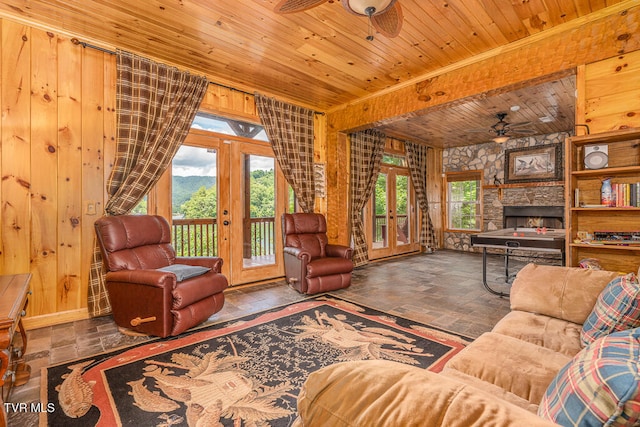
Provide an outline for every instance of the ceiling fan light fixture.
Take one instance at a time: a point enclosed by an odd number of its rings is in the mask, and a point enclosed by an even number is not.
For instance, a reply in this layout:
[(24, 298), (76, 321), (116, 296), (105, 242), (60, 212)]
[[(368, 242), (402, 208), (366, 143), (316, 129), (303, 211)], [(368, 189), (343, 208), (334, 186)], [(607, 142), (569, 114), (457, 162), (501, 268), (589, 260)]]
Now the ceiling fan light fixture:
[(502, 136), (498, 136), (494, 138), (493, 137), (493, 141), (499, 144), (501, 144), (506, 142), (511, 138), (508, 136), (504, 136), (504, 135)]
[(342, 0), (344, 7), (351, 12), (359, 15), (371, 17), (372, 16), (383, 12), (393, 5), (397, 0)]

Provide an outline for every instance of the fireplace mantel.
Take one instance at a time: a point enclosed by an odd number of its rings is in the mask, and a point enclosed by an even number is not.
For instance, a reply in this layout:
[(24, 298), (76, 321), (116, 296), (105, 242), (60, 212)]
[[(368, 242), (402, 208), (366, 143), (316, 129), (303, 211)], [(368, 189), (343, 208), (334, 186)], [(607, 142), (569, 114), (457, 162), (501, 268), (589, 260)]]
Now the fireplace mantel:
[(485, 189), (498, 189), (498, 199), (502, 201), (503, 193), (504, 189), (516, 188), (537, 187), (543, 187), (564, 186), (566, 182), (562, 181), (551, 181), (547, 182), (537, 182), (521, 183), (501, 184), (483, 185), (482, 188)]

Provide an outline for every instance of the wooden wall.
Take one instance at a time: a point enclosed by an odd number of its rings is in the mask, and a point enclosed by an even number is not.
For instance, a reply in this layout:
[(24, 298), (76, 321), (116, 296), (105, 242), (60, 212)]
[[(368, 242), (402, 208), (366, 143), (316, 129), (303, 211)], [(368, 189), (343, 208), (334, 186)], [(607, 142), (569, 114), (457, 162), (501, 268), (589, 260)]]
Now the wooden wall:
[(0, 163), (0, 219), (0, 274), (32, 273), (31, 296), (27, 311), (30, 316), (48, 313), (65, 313), (74, 312), (86, 306), (90, 250), (93, 246), (93, 222), (101, 212), (105, 198), (104, 181), (113, 152), (115, 124), (115, 62), (111, 55), (77, 46), (67, 38), (2, 19), (0, 26), (2, 35), (0, 108), (2, 112)]
[(577, 123), (583, 123), (588, 125), (591, 133), (598, 133), (632, 127), (640, 127), (640, 50), (639, 50), (587, 65), (581, 68), (577, 78), (582, 79), (584, 97), (582, 103), (584, 107), (578, 110), (581, 114), (577, 119)]

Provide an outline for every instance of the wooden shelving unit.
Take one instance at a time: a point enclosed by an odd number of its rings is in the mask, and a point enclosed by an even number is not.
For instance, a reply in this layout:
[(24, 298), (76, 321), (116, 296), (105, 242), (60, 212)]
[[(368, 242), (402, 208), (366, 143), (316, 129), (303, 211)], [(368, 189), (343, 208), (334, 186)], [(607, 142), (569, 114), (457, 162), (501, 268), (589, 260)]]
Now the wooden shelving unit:
[[(586, 243), (579, 238), (586, 234), (592, 234), (597, 231), (621, 233), (626, 232), (640, 231), (640, 207), (598, 207), (601, 203), (601, 185), (604, 178), (611, 178), (611, 182), (621, 184), (640, 183), (640, 128), (636, 128), (611, 132), (568, 138), (565, 145), (565, 166), (567, 173), (567, 180), (565, 188), (566, 210), (565, 214), (567, 235), (566, 257), (568, 266), (577, 266), (582, 258), (597, 258), (604, 269), (625, 272), (637, 272), (640, 265), (640, 245), (620, 244), (594, 244)], [(606, 146), (608, 150), (608, 166), (600, 169), (587, 169), (584, 162), (585, 148), (591, 145)]]

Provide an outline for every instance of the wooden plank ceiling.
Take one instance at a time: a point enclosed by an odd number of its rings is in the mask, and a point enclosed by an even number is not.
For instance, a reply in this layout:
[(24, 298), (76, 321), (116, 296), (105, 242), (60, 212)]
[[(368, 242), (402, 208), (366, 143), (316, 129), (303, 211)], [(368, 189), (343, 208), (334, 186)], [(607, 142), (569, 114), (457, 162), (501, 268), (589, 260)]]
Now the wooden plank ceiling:
[[(308, 11), (284, 15), (275, 14), (272, 9), (279, 0), (64, 0), (3, 0), (0, 4), (0, 15), (23, 22), (60, 30), (83, 41), (109, 49), (120, 48), (208, 76), (209, 80), (249, 92), (258, 91), (321, 111), (329, 111), (356, 100), (413, 80), (442, 68), (619, 3), (631, 5), (635, 0), (399, 0), (404, 17), (402, 31), (393, 39), (377, 34), (372, 42), (365, 39), (369, 31), (367, 18), (349, 14), (338, 0), (331, 0)], [(540, 132), (561, 131), (573, 128), (574, 78), (566, 76), (531, 88), (520, 88), (512, 93), (498, 96), (481, 95), (446, 109), (419, 116), (390, 119), (383, 127), (390, 135), (418, 140), (438, 145), (462, 145), (490, 139), (486, 133), (465, 131), (492, 126), (496, 121), (495, 114), (500, 111), (509, 112), (508, 122), (532, 121), (538, 127), (539, 117), (553, 115), (560, 123), (540, 128)], [(510, 113), (511, 105), (521, 105), (519, 113)]]

